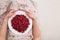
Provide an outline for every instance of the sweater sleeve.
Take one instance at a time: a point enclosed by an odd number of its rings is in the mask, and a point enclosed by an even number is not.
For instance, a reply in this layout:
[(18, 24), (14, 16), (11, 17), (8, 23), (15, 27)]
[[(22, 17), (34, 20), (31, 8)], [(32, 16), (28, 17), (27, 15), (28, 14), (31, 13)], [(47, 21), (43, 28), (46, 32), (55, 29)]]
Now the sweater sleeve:
[(4, 15), (9, 9), (11, 2), (10, 0), (0, 0), (0, 17), (3, 13)]
[(16, 0), (11, 0), (12, 2), (10, 8), (11, 9), (13, 9), (18, 10), (19, 6), (18, 8), (18, 4)]

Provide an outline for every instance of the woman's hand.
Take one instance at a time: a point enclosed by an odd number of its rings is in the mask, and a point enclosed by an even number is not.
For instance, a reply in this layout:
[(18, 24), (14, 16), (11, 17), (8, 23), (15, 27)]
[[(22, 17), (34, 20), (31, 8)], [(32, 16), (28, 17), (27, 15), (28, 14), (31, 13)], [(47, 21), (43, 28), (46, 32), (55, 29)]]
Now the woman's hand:
[(33, 36), (33, 40), (40, 40), (40, 31), (39, 26), (35, 17), (30, 11), (26, 10), (24, 10), (29, 17), (33, 20), (33, 28), (32, 29), (33, 33), (32, 31)]
[(12, 10), (10, 11), (9, 11), (7, 15), (6, 15), (4, 19), (8, 19), (18, 10)]
[(1, 27), (0, 28), (0, 40), (6, 40), (7, 32), (7, 26), (8, 20), (14, 13), (15, 12), (18, 10), (10, 10), (12, 11), (8, 12), (4, 19), (4, 20)]
[(37, 19), (35, 17), (31, 12), (31, 11), (28, 10), (24, 10), (24, 13), (25, 11), (27, 15), (33, 20)]

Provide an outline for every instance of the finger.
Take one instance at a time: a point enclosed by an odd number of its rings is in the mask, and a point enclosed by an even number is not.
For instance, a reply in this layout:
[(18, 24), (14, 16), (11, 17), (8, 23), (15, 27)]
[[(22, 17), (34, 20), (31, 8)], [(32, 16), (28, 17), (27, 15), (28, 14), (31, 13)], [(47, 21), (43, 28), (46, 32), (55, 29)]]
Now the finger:
[(14, 14), (14, 12), (18, 11), (16, 10), (12, 10), (5, 16), (9, 18), (10, 17)]
[(8, 13), (14, 13), (18, 10), (12, 10)]
[(13, 15), (17, 10), (12, 10), (7, 14), (9, 15)]
[(31, 11), (27, 10), (25, 10), (23, 11), (27, 13), (25, 14), (31, 14)]

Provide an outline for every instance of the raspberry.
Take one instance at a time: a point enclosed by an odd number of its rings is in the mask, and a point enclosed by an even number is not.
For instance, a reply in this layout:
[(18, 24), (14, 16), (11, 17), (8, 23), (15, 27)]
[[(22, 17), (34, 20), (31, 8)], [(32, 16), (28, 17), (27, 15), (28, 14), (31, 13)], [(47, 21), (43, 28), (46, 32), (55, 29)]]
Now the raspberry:
[(11, 22), (13, 29), (14, 29), (19, 32), (23, 32), (22, 33), (26, 30), (27, 30), (28, 26), (30, 25), (29, 20), (26, 16), (22, 15), (17, 15), (14, 17), (13, 18), (11, 21)]

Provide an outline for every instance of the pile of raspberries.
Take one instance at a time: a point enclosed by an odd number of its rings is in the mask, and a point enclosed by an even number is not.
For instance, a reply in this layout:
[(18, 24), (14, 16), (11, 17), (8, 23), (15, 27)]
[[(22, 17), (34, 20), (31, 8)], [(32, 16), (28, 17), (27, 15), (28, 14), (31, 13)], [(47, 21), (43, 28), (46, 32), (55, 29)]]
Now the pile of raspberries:
[(26, 16), (22, 15), (17, 15), (14, 17), (13, 18), (11, 21), (11, 24), (13, 28), (14, 29), (19, 32), (23, 32), (22, 33), (26, 31), (29, 25), (30, 25), (29, 20)]

